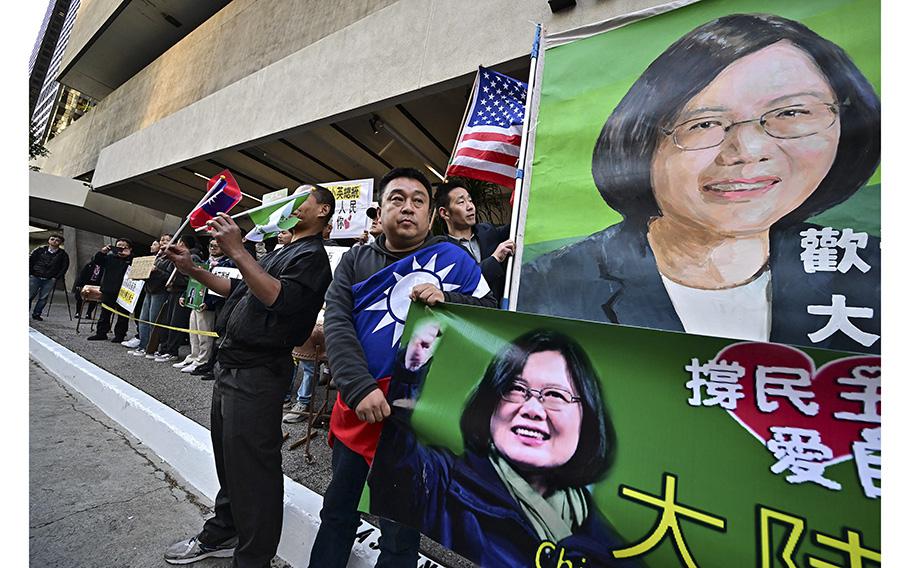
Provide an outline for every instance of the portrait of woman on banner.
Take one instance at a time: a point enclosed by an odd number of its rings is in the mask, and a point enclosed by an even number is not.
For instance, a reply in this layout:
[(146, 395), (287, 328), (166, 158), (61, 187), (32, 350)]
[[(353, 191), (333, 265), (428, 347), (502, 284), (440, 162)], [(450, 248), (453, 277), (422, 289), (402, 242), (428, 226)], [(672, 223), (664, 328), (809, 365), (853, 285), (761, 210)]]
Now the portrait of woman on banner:
[(598, 509), (587, 487), (605, 478), (616, 452), (616, 437), (601, 391), (600, 381), (587, 355), (573, 339), (554, 331), (538, 330), (526, 333), (504, 347), (493, 357), (480, 381), (467, 400), (459, 422), (465, 452), (459, 456), (446, 448), (421, 445), (410, 425), (409, 408), (413, 408), (413, 400), (394, 399), (392, 393), (416, 393), (427, 372), (428, 361), (419, 367), (398, 364), (390, 392), (394, 414), (385, 426), (370, 475), (371, 512), (418, 528), (426, 535), (481, 566), (557, 566), (560, 557), (579, 566), (639, 566), (634, 560), (615, 560), (610, 552), (623, 546), (617, 534)]
[[(868, 182), (880, 160), (880, 101), (872, 86), (842, 49), (797, 21), (771, 15), (732, 15), (708, 22), (687, 33), (659, 55), (633, 84), (604, 124), (593, 151), (592, 175), (602, 197), (624, 220), (580, 241), (540, 257), (523, 267), (518, 298), (519, 311), (758, 341), (770, 341), (854, 351), (878, 352), (880, 327), (880, 251), (877, 237), (842, 227), (820, 245), (843, 257), (854, 252), (859, 258), (851, 265), (844, 260), (813, 271), (806, 269), (806, 246), (823, 229), (805, 221), (847, 200)], [(860, 330), (853, 337), (839, 330), (821, 339), (807, 337), (825, 327), (831, 317), (812, 313), (808, 306), (832, 307), (835, 297), (845, 297), (847, 306), (865, 309), (850, 322)]]

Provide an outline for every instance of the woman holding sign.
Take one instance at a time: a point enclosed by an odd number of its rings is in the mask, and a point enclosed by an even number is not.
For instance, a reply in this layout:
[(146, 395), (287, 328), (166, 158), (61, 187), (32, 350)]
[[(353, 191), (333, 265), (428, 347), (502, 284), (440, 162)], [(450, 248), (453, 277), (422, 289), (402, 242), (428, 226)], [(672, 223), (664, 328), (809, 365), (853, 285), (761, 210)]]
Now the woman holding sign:
[[(494, 357), (466, 404), (459, 422), (466, 452), (459, 458), (445, 448), (426, 447), (418, 443), (399, 400), (391, 421), (385, 426), (370, 475), (371, 512), (414, 526), (431, 538), (482, 566), (556, 566), (560, 558), (581, 566), (634, 566), (638, 564), (615, 560), (609, 552), (622, 544), (611, 527), (599, 511), (586, 487), (602, 479), (610, 467), (615, 450), (615, 433), (605, 408), (599, 380), (586, 354), (573, 339), (553, 331), (532, 331), (509, 343)], [(400, 357), (390, 395), (409, 383), (421, 382), (428, 364), (408, 366), (408, 356)]]
[[(605, 202), (624, 217), (622, 222), (536, 260), (523, 270), (518, 309), (552, 315), (751, 340), (782, 342), (855, 351), (877, 351), (880, 325), (880, 271), (878, 239), (857, 229), (810, 226), (804, 221), (845, 201), (869, 181), (880, 160), (880, 103), (874, 89), (841, 48), (797, 22), (772, 15), (729, 15), (697, 27), (666, 49), (635, 82), (604, 124), (593, 151), (593, 178)], [(847, 326), (839, 316), (855, 318)]]

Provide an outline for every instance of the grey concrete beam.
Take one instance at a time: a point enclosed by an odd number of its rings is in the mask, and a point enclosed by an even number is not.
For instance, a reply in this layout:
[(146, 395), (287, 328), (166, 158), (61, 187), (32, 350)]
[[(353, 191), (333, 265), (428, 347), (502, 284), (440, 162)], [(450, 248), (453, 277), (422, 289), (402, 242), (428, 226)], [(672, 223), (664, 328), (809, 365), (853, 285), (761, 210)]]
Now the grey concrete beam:
[(177, 228), (181, 221), (179, 217), (93, 191), (89, 185), (83, 182), (39, 172), (29, 172), (29, 216), (104, 235), (117, 235), (140, 240), (150, 239)]
[(239, 146), (382, 101), (388, 101), (473, 71), (478, 64), (491, 65), (529, 54), (534, 31), (531, 21), (542, 21), (553, 31), (560, 31), (658, 3), (653, 0), (630, 0), (615, 2), (581, 2), (576, 9), (552, 15), (547, 4), (496, 0), (466, 4), (444, 0), (401, 0), (209, 96), (102, 150), (92, 183), (103, 188), (143, 174), (185, 162), (202, 155)]

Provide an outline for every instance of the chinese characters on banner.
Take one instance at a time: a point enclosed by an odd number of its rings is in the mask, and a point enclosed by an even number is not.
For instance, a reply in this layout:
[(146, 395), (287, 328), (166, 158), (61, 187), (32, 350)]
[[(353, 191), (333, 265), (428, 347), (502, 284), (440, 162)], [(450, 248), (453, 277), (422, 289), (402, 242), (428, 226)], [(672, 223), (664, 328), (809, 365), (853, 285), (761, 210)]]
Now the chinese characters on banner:
[(881, 446), (881, 357), (760, 342), (749, 342), (454, 305), (431, 309), (414, 304), (409, 313), (388, 394), (393, 416), (386, 420), (369, 479), (369, 512), (419, 528), (423, 533), (481, 566), (620, 566), (624, 567), (707, 566), (870, 567), (880, 564)]
[(880, 177), (880, 4), (874, 0), (808, 0), (797, 3), (781, 0), (705, 0), (630, 24), (548, 36), (534, 148), (530, 184), (519, 279), (512, 285), (519, 311), (715, 336), (875, 354), (881, 346)]
[(727, 411), (768, 449), (777, 461), (769, 467), (774, 474), (784, 474), (787, 482), (794, 484), (813, 483), (831, 490), (842, 490), (841, 484), (824, 476), (828, 465), (852, 459), (855, 465), (857, 482), (867, 498), (880, 499), (881, 459), (880, 439), (881, 377), (880, 357), (874, 356), (847, 357), (830, 362), (815, 370), (813, 360), (797, 349), (781, 345), (757, 343), (739, 343), (726, 348), (715, 358), (703, 363), (694, 357), (684, 368), (689, 377), (684, 386), (689, 392), (688, 405), (704, 407), (718, 406)]
[(371, 221), (366, 215), (366, 211), (372, 201), (373, 189), (373, 179), (362, 179), (360, 180), (332, 182), (320, 184), (332, 192), (336, 200), (336, 209), (332, 221), (331, 239), (358, 238), (368, 229)]

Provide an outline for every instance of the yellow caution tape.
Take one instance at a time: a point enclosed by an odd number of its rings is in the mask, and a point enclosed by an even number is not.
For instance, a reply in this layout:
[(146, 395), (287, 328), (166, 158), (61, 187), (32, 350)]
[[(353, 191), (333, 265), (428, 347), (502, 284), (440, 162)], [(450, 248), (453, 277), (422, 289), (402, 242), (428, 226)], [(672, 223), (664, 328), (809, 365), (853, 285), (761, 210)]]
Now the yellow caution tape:
[(177, 331), (211, 337), (219, 337), (217, 333), (213, 331), (192, 330), (165, 325), (147, 321), (136, 318), (131, 315), (119, 311), (101, 302), (101, 306), (105, 309), (120, 316), (139, 323), (145, 323), (154, 326)]

